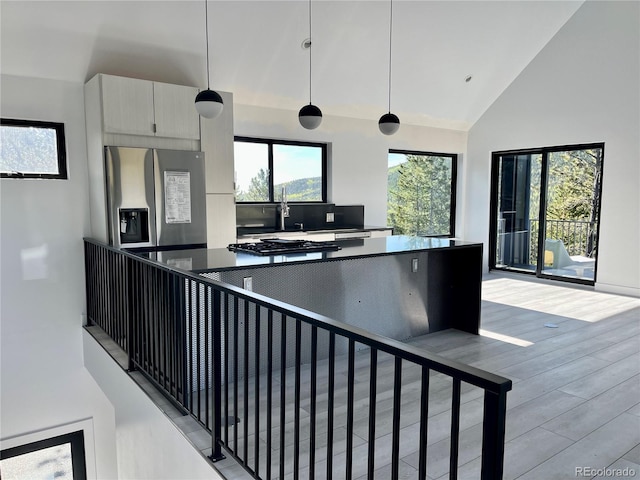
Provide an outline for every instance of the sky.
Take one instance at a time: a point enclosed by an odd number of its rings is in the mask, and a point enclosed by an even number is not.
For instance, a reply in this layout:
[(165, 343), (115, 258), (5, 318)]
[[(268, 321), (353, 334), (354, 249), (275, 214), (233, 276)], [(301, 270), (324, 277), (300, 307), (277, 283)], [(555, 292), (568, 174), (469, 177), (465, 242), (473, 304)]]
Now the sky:
[[(275, 145), (274, 150), (274, 162), (275, 176), (274, 183), (278, 184), (301, 178), (316, 177), (321, 175), (322, 153), (320, 148), (312, 148), (293, 145)], [(234, 142), (235, 163), (236, 167), (235, 176), (236, 185), (242, 190), (246, 191), (251, 180), (261, 168), (268, 169), (268, 144), (245, 142)]]
[(405, 162), (407, 161), (406, 155), (404, 154), (394, 153), (390, 153), (388, 159), (388, 168), (390, 168)]
[[(293, 145), (275, 145), (274, 150), (274, 160), (279, 168), (276, 172), (275, 184), (285, 183), (295, 179), (321, 176), (321, 149), (301, 147)], [(235, 176), (236, 185), (243, 191), (247, 191), (250, 181), (261, 168), (268, 169), (268, 145), (263, 143), (235, 142), (234, 147), (235, 163), (236, 167)], [(402, 163), (406, 162), (406, 154), (390, 153), (388, 167), (392, 167)]]

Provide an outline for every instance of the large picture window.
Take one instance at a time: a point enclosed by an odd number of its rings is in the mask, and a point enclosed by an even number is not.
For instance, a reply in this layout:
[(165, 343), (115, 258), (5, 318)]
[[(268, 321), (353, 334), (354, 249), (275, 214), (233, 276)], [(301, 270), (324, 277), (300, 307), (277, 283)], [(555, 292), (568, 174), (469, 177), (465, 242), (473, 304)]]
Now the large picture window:
[(387, 221), (389, 226), (393, 227), (394, 234), (453, 237), (455, 229), (456, 165), (458, 155), (437, 153), (390, 150), (388, 158), (388, 182)]
[(326, 202), (327, 144), (284, 141), (243, 137), (236, 137), (234, 144), (236, 190), (236, 199), (237, 203), (280, 202), (282, 195), (282, 187), (286, 188), (287, 201), (292, 202)]
[(30, 178), (53, 179), (67, 179), (66, 149), (65, 144), (64, 125), (60, 123), (10, 119), (1, 118), (0, 123), (0, 174), (2, 178)]

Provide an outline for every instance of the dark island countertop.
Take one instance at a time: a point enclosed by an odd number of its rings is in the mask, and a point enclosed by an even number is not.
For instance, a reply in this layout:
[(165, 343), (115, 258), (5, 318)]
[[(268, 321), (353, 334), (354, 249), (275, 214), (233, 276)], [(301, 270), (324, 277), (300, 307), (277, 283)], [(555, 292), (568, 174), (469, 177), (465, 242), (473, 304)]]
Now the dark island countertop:
[(476, 242), (468, 242), (454, 239), (397, 235), (385, 237), (350, 240), (335, 240), (342, 249), (335, 251), (314, 252), (306, 253), (294, 253), (265, 256), (261, 256), (238, 252), (232, 252), (225, 248), (211, 249), (195, 249), (140, 253), (139, 254), (172, 267), (199, 273), (274, 266), (295, 263), (307, 263), (333, 261), (350, 258), (358, 258), (400, 254), (440, 249), (463, 248), (481, 244)]

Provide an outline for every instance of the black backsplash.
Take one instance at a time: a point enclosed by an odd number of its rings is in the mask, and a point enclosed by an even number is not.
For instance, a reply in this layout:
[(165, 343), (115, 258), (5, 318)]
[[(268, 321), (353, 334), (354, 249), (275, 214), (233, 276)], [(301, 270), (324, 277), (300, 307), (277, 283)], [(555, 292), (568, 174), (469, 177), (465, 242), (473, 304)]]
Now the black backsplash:
[(259, 228), (268, 229), (273, 229), (276, 227), (277, 215), (277, 206), (273, 204), (236, 204), (236, 222), (238, 228), (249, 229), (255, 229)]
[[(318, 230), (348, 228), (362, 228), (364, 224), (364, 205), (339, 206), (332, 204), (302, 203), (290, 203), (290, 216), (285, 219), (285, 230)], [(236, 211), (237, 235), (268, 232), (279, 230), (279, 204), (236, 204)], [(326, 222), (326, 213), (334, 213), (334, 222)]]
[(348, 206), (335, 206), (334, 210), (335, 218), (335, 225), (342, 225), (338, 228), (362, 228), (364, 225), (364, 205), (350, 205)]

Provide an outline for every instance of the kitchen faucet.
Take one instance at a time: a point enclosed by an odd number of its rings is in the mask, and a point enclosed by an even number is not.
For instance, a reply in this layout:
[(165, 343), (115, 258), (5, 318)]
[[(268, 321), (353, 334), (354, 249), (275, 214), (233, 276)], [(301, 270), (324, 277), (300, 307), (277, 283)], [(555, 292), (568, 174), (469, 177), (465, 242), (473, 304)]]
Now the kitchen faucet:
[(287, 203), (286, 194), (286, 187), (282, 186), (282, 196), (280, 206), (280, 230), (283, 231), (285, 230), (285, 218), (290, 217), (290, 208)]

